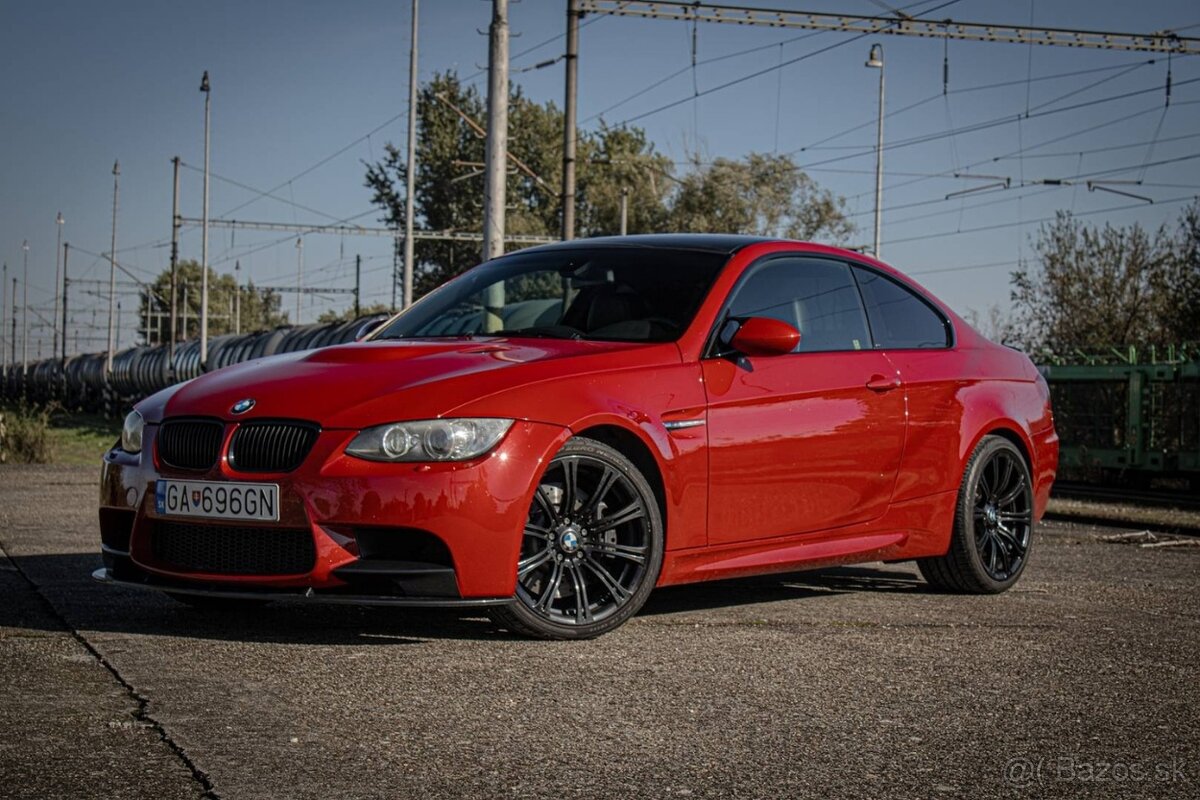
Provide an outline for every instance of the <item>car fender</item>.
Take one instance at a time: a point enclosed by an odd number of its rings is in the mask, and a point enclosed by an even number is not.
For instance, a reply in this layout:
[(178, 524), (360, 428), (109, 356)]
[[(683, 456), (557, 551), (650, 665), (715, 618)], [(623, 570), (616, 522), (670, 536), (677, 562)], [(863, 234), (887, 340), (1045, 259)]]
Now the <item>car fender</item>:
[[(652, 455), (662, 485), (668, 549), (701, 546), (707, 543), (707, 433), (704, 425), (668, 431), (664, 423), (677, 420), (704, 421), (706, 405), (699, 364), (678, 363), (555, 377), (545, 381), (519, 385), (457, 407), (446, 416), (504, 416), (564, 426), (577, 434), (598, 427), (616, 428), (633, 436)], [(549, 452), (544, 457), (547, 461), (555, 455)]]

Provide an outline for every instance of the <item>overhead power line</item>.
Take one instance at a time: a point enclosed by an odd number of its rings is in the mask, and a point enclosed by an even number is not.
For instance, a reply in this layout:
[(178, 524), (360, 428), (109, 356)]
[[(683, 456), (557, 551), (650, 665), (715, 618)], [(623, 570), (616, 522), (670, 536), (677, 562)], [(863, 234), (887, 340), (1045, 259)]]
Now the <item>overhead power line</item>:
[[(317, 233), (402, 238), (403, 231), (385, 227), (368, 227), (333, 224), (301, 224), (221, 219), (209, 219), (209, 225), (213, 227), (263, 231), (309, 234)], [(482, 234), (462, 231), (444, 231), (420, 230), (414, 232), (414, 239), (474, 242), (482, 241)], [(510, 234), (504, 238), (507, 243), (520, 244), (538, 244), (556, 242), (556, 237), (526, 234)], [(196, 224), (199, 220), (180, 216), (180, 223)]]
[[(950, 136), (981, 131), (1002, 125), (1015, 123), (1019, 120), (1039, 118), (1122, 100), (1162, 90), (1161, 84), (1150, 87), (1052, 109), (1047, 109), (1029, 114), (1017, 113), (969, 124), (950, 130), (920, 135), (885, 144), (884, 151), (892, 150), (939, 140)], [(870, 155), (872, 151), (863, 152), (828, 158), (802, 165), (797, 168), (808, 168), (860, 157)], [(1200, 82), (1200, 76), (1175, 84), (1179, 86)], [(791, 154), (801, 151), (795, 150)]]
[[(892, 245), (912, 242), (1001, 229), (1055, 221), (1056, 216), (1046, 216), (1038, 218), (999, 223), (918, 235), (885, 241), (887, 245)], [(1075, 213), (1075, 218), (1135, 209), (1147, 208), (1145, 203), (1139, 202)], [(1193, 194), (1156, 201), (1156, 205), (1165, 206), (1194, 201), (1198, 196)]]
[[(255, 194), (260, 198), (269, 199), (330, 219), (339, 219), (338, 217), (308, 206), (298, 203), (293, 200), (276, 195), (269, 191), (262, 190), (230, 178), (217, 174), (209, 169), (209, 177)], [(179, 165), (194, 172), (203, 172), (202, 168), (191, 165), (181, 160)]]
[(880, 34), (1001, 43), (1152, 52), (1192, 55), (1200, 54), (1200, 39), (1180, 36), (1169, 31), (1144, 34), (967, 22), (949, 20), (935, 21), (908, 17), (831, 14), (725, 5), (639, 0), (579, 0), (580, 11), (584, 13), (659, 19), (845, 32), (866, 35)]

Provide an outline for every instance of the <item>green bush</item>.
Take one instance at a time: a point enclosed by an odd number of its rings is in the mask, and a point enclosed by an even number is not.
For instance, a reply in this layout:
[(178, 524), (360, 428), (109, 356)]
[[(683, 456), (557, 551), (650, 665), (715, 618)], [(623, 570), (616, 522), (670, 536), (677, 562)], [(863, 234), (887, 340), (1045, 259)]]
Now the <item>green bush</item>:
[(0, 462), (29, 463), (48, 463), (50, 459), (49, 429), (51, 409), (44, 407), (34, 407), (23, 402), (19, 406), (0, 413)]

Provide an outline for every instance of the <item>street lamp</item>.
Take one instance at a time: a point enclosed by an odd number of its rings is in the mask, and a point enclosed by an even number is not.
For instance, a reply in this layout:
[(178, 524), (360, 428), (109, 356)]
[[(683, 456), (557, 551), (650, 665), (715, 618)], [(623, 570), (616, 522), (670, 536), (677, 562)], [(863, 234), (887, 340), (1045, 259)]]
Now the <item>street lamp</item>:
[(200, 319), (200, 362), (202, 371), (207, 368), (208, 328), (208, 245), (209, 211), (210, 97), (211, 96), (208, 72), (204, 71), (199, 91), (205, 93), (204, 120), (204, 160), (203, 183), (201, 288)]
[(109, 255), (110, 267), (109, 293), (107, 351), (105, 365), (105, 379), (106, 383), (110, 380), (113, 367), (116, 339), (116, 264), (115, 259), (117, 235), (117, 221), (119, 194), (119, 161), (115, 161), (112, 173), (114, 178), (114, 182), (111, 242)]
[(23, 299), (22, 320), (22, 375), (27, 374), (28, 350), (28, 255), (30, 248), (28, 241), (24, 240), (22, 244), (24, 267), (24, 276), (22, 282)]
[(303, 296), (303, 241), (301, 237), (297, 237), (295, 245), (297, 252), (297, 284), (296, 319), (294, 324), (298, 326), (301, 324), (301, 300)]
[(881, 257), (880, 249), (883, 183), (883, 131), (884, 109), (884, 66), (882, 45), (875, 44), (870, 47), (868, 60), (864, 65), (869, 68), (877, 68), (879, 72), (879, 105), (878, 116), (875, 203), (874, 236), (873, 254), (877, 258)]

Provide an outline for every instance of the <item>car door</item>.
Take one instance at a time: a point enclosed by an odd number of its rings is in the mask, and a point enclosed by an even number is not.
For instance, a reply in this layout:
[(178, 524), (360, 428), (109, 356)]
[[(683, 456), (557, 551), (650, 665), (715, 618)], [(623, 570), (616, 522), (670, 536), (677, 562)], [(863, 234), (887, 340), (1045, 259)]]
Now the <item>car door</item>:
[(875, 346), (896, 366), (904, 382), (907, 405), (906, 444), (893, 496), (895, 502), (944, 490), (947, 472), (956, 472), (959, 458), (964, 381), (964, 357), (946, 352), (953, 346), (953, 328), (945, 314), (911, 287), (876, 270), (853, 264), (852, 269), (866, 308)]
[(805, 533), (868, 521), (882, 515), (889, 504), (903, 448), (905, 433), (905, 396), (897, 371), (884, 353), (874, 350), (861, 298), (847, 264), (831, 259), (790, 255), (765, 259), (749, 267), (731, 293), (723, 321), (759, 316), (779, 319), (796, 327), (802, 335), (798, 347), (790, 354), (752, 357), (731, 353), (717, 341), (702, 366), (708, 402), (709, 461), (709, 543), (718, 544)]

